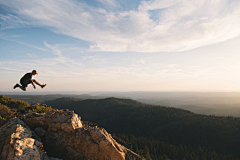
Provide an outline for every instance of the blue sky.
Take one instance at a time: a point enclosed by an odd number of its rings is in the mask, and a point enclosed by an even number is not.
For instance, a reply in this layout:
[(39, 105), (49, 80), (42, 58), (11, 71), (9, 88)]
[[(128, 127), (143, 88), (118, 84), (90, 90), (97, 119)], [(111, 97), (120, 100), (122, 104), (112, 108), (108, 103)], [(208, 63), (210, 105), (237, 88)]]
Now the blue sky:
[(48, 84), (44, 90), (38, 88), (34, 90), (32, 86), (28, 86), (28, 91), (41, 92), (55, 91), (64, 92), (68, 91), (83, 92), (106, 91), (240, 91), (240, 4), (240, 0), (130, 0), (30, 0), (0, 0), (0, 91), (9, 91), (20, 92), (20, 89), (13, 90), (12, 88), (26, 72), (36, 69), (39, 74), (35, 77), (39, 82)]

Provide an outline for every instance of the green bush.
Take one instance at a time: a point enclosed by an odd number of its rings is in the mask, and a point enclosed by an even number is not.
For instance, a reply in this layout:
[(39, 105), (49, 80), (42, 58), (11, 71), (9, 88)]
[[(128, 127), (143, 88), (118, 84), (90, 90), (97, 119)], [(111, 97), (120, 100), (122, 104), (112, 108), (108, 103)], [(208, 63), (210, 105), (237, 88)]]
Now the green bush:
[(12, 111), (11, 110), (11, 109), (4, 105), (0, 104), (0, 126), (3, 124), (9, 119), (14, 116), (14, 112)]
[(2, 118), (0, 115), (0, 120), (6, 121), (6, 118)]
[(4, 96), (2, 95), (0, 95), (0, 103), (7, 106), (12, 109), (18, 109), (22, 108), (20, 109), (27, 107), (29, 104), (27, 102), (15, 100), (13, 98)]
[(14, 100), (13, 98), (0, 95), (0, 126), (2, 126), (6, 121), (14, 116), (20, 117), (23, 114), (34, 112), (41, 113), (46, 113), (52, 110), (54, 110), (50, 107), (41, 106), (37, 105), (30, 105), (26, 102), (17, 100)]
[(46, 113), (54, 109), (50, 108), (52, 107), (47, 107), (35, 105), (30, 105), (26, 107), (19, 110), (22, 114), (27, 113), (35, 112), (40, 113)]

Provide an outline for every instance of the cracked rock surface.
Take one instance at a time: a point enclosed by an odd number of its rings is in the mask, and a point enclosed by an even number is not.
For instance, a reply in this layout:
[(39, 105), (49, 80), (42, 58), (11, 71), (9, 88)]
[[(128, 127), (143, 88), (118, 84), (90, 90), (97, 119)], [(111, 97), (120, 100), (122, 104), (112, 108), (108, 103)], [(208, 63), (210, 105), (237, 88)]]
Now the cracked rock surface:
[[(43, 143), (33, 138), (32, 137), (32, 132), (24, 122), (23, 122), (17, 118), (11, 118), (5, 125), (0, 128), (0, 132), (1, 138), (0, 137), (1, 144), (0, 142), (1, 155), (1, 159), (4, 160), (41, 160), (43, 159), (46, 160), (50, 158), (43, 152), (42, 144)], [(58, 159), (56, 158), (51, 158), (56, 160)]]
[[(0, 144), (1, 153), (2, 160), (9, 159), (8, 157), (14, 157), (12, 159), (34, 159), (53, 160), (59, 158), (69, 160), (118, 160), (142, 160), (143, 158), (115, 141), (109, 133), (105, 129), (97, 127), (92, 127), (82, 124), (80, 117), (72, 111), (58, 110), (54, 110), (47, 113), (31, 113), (23, 116), (22, 121), (16, 118), (11, 120), (6, 124), (0, 128), (0, 134), (5, 136), (0, 140), (5, 139), (4, 144)], [(42, 151), (46, 151), (46, 153)], [(58, 158), (51, 158), (56, 157)]]

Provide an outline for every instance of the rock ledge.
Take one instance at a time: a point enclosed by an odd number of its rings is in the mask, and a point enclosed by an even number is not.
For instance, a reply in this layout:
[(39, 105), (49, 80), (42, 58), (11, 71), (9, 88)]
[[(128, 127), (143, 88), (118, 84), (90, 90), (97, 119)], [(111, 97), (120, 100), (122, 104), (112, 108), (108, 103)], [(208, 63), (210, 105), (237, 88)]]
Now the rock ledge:
[[(4, 143), (0, 143), (0, 151), (2, 151), (1, 158), (2, 160), (9, 159), (36, 159), (51, 160), (61, 158), (61, 159), (74, 160), (78, 159), (89, 160), (142, 160), (143, 158), (115, 141), (112, 137), (105, 129), (97, 127), (98, 126), (92, 127), (83, 125), (79, 116), (72, 111), (54, 110), (45, 114), (43, 113), (31, 113), (23, 116), (22, 121), (16, 118), (9, 120), (9, 122), (0, 128), (0, 135), (4, 135), (0, 139)], [(51, 158), (47, 156), (58, 157), (58, 158)], [(46, 154), (43, 150), (44, 150), (48, 153)]]

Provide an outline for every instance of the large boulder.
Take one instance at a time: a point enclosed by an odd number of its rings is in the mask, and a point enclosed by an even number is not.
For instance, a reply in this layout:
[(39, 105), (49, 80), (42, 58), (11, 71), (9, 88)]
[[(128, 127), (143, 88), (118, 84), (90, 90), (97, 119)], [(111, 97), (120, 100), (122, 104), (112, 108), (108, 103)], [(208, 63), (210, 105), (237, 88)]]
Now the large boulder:
[(97, 127), (83, 126), (81, 122), (80, 117), (72, 111), (64, 110), (54, 110), (45, 114), (33, 113), (27, 114), (23, 117), (23, 121), (42, 139), (44, 146), (45, 151), (49, 154), (47, 155), (70, 160), (82, 159), (85, 160), (122, 160), (126, 159), (133, 160), (139, 160), (143, 158), (131, 151), (125, 147), (117, 143), (112, 137), (105, 129)]
[(54, 110), (44, 114), (46, 113), (37, 113), (33, 112), (25, 115), (23, 117), (23, 121), (32, 129), (34, 129), (38, 127), (41, 127), (42, 132), (43, 131), (42, 129), (50, 131), (59, 131), (59, 130), (63, 131), (67, 133), (72, 133), (76, 130), (74, 129), (81, 128), (82, 126), (82, 124), (80, 120), (80, 117), (72, 111)]
[(0, 128), (0, 136), (1, 134), (0, 141), (0, 147), (1, 159), (4, 160), (42, 160), (42, 159), (46, 160), (50, 159), (43, 151), (42, 145), (43, 146), (42, 142), (39, 141), (33, 138), (33, 136), (32, 132), (25, 123), (20, 120), (17, 118), (12, 118), (4, 125)]

